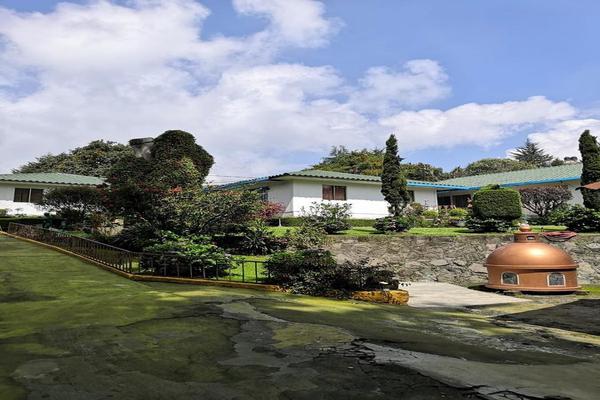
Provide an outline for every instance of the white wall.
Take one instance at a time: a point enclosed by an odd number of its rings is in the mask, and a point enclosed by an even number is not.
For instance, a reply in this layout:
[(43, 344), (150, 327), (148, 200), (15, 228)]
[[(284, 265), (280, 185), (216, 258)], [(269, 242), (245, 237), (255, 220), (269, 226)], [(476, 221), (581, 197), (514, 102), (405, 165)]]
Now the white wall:
[[(286, 206), (285, 216), (302, 216), (302, 208), (308, 210), (313, 202), (322, 202), (322, 184), (328, 184), (346, 186), (346, 203), (352, 204), (351, 212), (353, 218), (375, 219), (388, 215), (387, 204), (381, 193), (379, 184), (359, 183), (344, 181), (335, 182), (327, 181), (293, 180), (295, 181), (270, 182), (269, 201), (280, 203)], [(414, 189), (416, 201), (428, 207), (437, 207), (437, 195), (435, 189), (409, 187), (410, 191)], [(332, 201), (342, 203), (345, 201)]]
[(47, 189), (50, 187), (37, 184), (10, 184), (0, 183), (0, 209), (6, 209), (9, 215), (21, 214), (31, 216), (42, 216), (46, 210), (32, 203), (14, 202), (14, 195), (15, 187), (24, 188), (38, 188)]

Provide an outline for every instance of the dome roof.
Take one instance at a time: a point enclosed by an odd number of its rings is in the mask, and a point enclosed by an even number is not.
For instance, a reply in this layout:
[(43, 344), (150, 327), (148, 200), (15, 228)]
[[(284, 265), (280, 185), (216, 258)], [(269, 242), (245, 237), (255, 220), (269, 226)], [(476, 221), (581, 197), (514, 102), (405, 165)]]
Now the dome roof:
[(558, 248), (548, 244), (537, 242), (528, 243), (526, 242), (517, 242), (508, 244), (497, 249), (489, 255), (486, 261), (486, 266), (490, 267), (499, 266), (517, 266), (521, 269), (527, 268), (562, 269), (566, 267), (577, 267), (577, 265), (571, 256), (564, 251)]

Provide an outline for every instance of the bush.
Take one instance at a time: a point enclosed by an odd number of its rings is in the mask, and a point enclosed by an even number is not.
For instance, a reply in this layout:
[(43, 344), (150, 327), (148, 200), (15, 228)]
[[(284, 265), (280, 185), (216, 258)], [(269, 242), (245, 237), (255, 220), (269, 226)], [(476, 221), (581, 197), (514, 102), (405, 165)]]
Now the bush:
[(303, 210), (304, 215), (302, 216), (306, 223), (321, 227), (326, 232), (329, 234), (333, 234), (343, 230), (351, 229), (348, 221), (350, 214), (351, 205), (347, 203), (313, 202), (308, 211)]
[(575, 205), (563, 211), (561, 218), (563, 223), (567, 226), (568, 229), (577, 232), (600, 232), (600, 211), (596, 211), (592, 209), (586, 208), (580, 205)]
[(464, 219), (469, 215), (469, 211), (467, 209), (463, 208), (453, 208), (448, 211), (450, 217), (454, 217)]
[(111, 245), (133, 251), (141, 251), (145, 248), (155, 243), (160, 240), (160, 232), (150, 224), (141, 222), (133, 225), (127, 226), (119, 233), (114, 236), (107, 236), (96, 233), (94, 239)]
[(389, 216), (382, 218), (376, 219), (376, 220), (373, 226), (377, 231), (382, 232), (403, 232), (415, 226), (416, 222), (414, 217), (402, 215), (398, 217)]
[(484, 218), (480, 218), (473, 216), (469, 216), (466, 221), (466, 227), (470, 230), (474, 232), (505, 232), (510, 230), (515, 224), (511, 221), (502, 219)]
[(6, 217), (8, 214), (8, 210), (6, 209), (0, 209), (0, 218)]
[(425, 218), (432, 219), (437, 218), (438, 214), (438, 210), (432, 209), (428, 209), (430, 210), (425, 210), (422, 215)]
[(276, 251), (280, 251), (284, 250), (287, 244), (287, 238), (276, 238), (273, 233), (261, 219), (253, 222), (243, 234), (239, 249), (242, 254), (259, 255), (263, 255), (272, 253)]
[(481, 219), (488, 219), (515, 220), (522, 217), (522, 207), (519, 192), (513, 189), (507, 188), (502, 188), (497, 185), (491, 185), (480, 190), (474, 193), (472, 203), (474, 216)]
[(191, 269), (203, 270), (209, 276), (220, 274), (231, 265), (231, 257), (222, 249), (211, 243), (208, 237), (195, 235), (184, 236), (180, 236), (170, 232), (161, 232), (161, 237), (158, 243), (144, 248), (144, 252), (156, 253), (164, 255), (164, 257), (153, 257), (153, 262), (149, 265), (142, 265), (141, 267), (152, 268), (152, 272), (156, 274), (161, 273), (168, 275), (175, 275), (183, 271), (188, 271)]
[(16, 223), (27, 225), (40, 225), (49, 227), (58, 228), (61, 226), (61, 219), (53, 216), (49, 218), (45, 217), (8, 217), (0, 218), (0, 229), (7, 231), (8, 227), (11, 222)]
[(314, 295), (325, 295), (346, 296), (349, 291), (378, 288), (381, 281), (393, 281), (393, 273), (381, 268), (368, 266), (366, 261), (355, 263), (346, 263), (338, 265), (328, 251), (318, 250), (303, 250), (295, 252), (278, 253), (271, 256), (265, 265), (270, 274), (272, 281), (293, 292)]
[[(101, 189), (90, 187), (66, 187), (53, 189), (45, 193), (41, 203), (41, 205), (50, 211), (54, 212), (65, 221), (66, 226), (72, 227), (76, 225), (87, 224), (96, 229), (110, 221), (107, 210), (104, 206), (104, 193)], [(98, 218), (98, 216), (104, 216), (107, 218)]]
[(322, 247), (327, 240), (326, 233), (320, 226), (311, 224), (307, 222), (301, 225), (296, 230), (288, 230), (285, 236), (288, 246), (293, 249), (298, 250), (318, 249)]

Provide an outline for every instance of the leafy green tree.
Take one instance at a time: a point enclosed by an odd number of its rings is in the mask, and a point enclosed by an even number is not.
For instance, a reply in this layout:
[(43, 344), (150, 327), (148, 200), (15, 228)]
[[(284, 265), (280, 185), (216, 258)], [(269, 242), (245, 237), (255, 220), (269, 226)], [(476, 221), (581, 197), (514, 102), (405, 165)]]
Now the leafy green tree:
[(370, 150), (366, 149), (350, 151), (343, 146), (334, 146), (328, 157), (326, 157), (319, 163), (312, 166), (313, 169), (332, 171), (356, 174), (360, 174), (380, 176), (383, 162), (383, 150), (379, 149)]
[(91, 142), (85, 146), (76, 148), (65, 153), (61, 153), (57, 155), (47, 154), (12, 171), (16, 173), (55, 172), (85, 175), (102, 177), (106, 177), (110, 168), (124, 157), (133, 155), (132, 149), (128, 146), (115, 142), (100, 140), (96, 140)]
[(529, 139), (527, 139), (524, 145), (518, 148), (511, 153), (515, 160), (534, 165), (538, 167), (542, 167), (549, 166), (553, 160), (553, 156), (545, 153), (538, 143), (534, 142)]
[(107, 178), (110, 203), (115, 213), (124, 216), (133, 221), (144, 221), (161, 225), (161, 214), (164, 210), (159, 211), (158, 206), (162, 200), (174, 193), (186, 190), (201, 190), (203, 182), (214, 162), (213, 157), (195, 142), (193, 135), (183, 131), (166, 131), (154, 140), (149, 159), (134, 156), (133, 152), (129, 155), (120, 159), (107, 173)]
[(458, 177), (478, 175), (501, 172), (507, 172), (526, 169), (536, 168), (535, 165), (516, 160), (505, 158), (486, 158), (470, 163), (464, 168), (458, 167), (451, 171), (449, 175), (454, 178)]
[[(54, 212), (70, 226), (85, 223), (96, 225), (96, 222), (101, 222), (93, 215), (103, 215), (107, 216), (107, 211), (104, 204), (104, 193), (101, 189), (90, 187), (65, 187), (63, 188), (55, 188), (45, 193), (41, 203), (48, 211)], [(94, 229), (99, 226), (93, 226)]]
[[(319, 163), (312, 166), (313, 169), (367, 175), (380, 176), (382, 172), (384, 155), (383, 149), (374, 149), (370, 150), (366, 149), (350, 151), (343, 146), (337, 146), (332, 148), (330, 154)], [(401, 164), (401, 169), (405, 177), (409, 179), (431, 181), (437, 181), (449, 178), (442, 169), (426, 163), (407, 163)]]
[[(582, 185), (600, 181), (600, 149), (596, 137), (592, 136), (589, 130), (585, 130), (580, 137), (579, 142), (579, 150), (581, 154), (583, 166), (581, 180)], [(584, 206), (593, 210), (600, 211), (600, 191), (595, 191), (587, 189), (582, 189), (582, 193), (584, 201)]]
[(400, 159), (398, 155), (398, 149), (397, 140), (392, 133), (386, 143), (386, 149), (384, 157), (383, 166), (381, 177), (382, 186), (381, 191), (385, 199), (389, 205), (388, 209), (391, 215), (395, 217), (399, 217), (403, 209), (411, 200), (407, 187), (407, 182), (401, 172), (401, 167)]
[(532, 212), (545, 221), (553, 211), (558, 209), (566, 204), (573, 197), (571, 191), (565, 186), (543, 186), (539, 187), (524, 188), (519, 190), (521, 196), (521, 200), (524, 208)]

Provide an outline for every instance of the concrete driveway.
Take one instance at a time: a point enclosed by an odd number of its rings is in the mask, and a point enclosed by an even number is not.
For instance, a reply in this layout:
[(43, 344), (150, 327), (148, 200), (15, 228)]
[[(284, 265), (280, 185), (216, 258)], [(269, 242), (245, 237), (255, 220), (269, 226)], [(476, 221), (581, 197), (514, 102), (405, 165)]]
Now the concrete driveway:
[(503, 304), (525, 302), (529, 300), (488, 292), (484, 292), (463, 287), (447, 283), (433, 282), (414, 282), (409, 286), (402, 289), (409, 291), (409, 305), (415, 307), (429, 308), (433, 307), (446, 308), (459, 308), (479, 306), (498, 305)]

